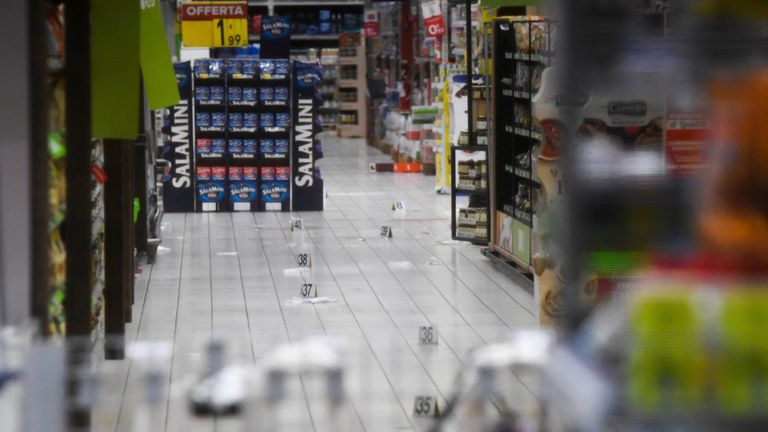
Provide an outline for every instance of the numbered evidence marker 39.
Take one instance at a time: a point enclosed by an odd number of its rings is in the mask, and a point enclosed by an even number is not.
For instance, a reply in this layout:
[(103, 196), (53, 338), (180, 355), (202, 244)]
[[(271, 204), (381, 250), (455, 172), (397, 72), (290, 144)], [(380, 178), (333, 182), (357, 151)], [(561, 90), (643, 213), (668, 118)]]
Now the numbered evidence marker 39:
[(311, 255), (308, 253), (300, 253), (298, 254), (297, 255), (297, 262), (299, 267), (311, 267)]
[(382, 226), (380, 230), (380, 234), (382, 238), (391, 238), (393, 237), (392, 233), (392, 229), (391, 226)]
[(438, 336), (437, 327), (430, 325), (424, 326), (419, 326), (418, 331), (418, 338), (419, 344), (438, 344)]
[(300, 294), (302, 298), (306, 298), (317, 297), (317, 288), (315, 284), (313, 283), (303, 283), (301, 286), (300, 290)]
[(437, 397), (429, 396), (415, 396), (414, 402), (413, 417), (440, 417), (440, 411)]

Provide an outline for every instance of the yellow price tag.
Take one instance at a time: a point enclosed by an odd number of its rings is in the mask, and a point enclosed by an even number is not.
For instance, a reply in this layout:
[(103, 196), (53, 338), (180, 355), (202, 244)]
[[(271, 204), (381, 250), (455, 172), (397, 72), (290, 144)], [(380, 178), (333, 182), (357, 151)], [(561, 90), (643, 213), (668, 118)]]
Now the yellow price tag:
[(246, 2), (198, 2), (194, 1), (182, 4), (181, 17), (182, 43), (188, 47), (227, 47), (246, 46), (248, 42), (248, 8)]
[(247, 45), (248, 40), (247, 25), (247, 20), (243, 19), (213, 19), (213, 46), (222, 47), (228, 47), (243, 46)]

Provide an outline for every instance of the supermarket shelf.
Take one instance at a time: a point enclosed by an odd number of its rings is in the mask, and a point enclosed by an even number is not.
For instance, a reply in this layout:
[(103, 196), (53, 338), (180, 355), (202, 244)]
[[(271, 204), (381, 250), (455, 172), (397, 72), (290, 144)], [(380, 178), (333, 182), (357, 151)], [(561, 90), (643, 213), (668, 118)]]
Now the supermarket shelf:
[[(338, 41), (340, 34), (317, 34), (313, 35), (303, 34), (299, 34), (295, 35), (291, 35), (291, 41)], [(249, 42), (259, 42), (261, 37), (254, 35), (249, 35)]]

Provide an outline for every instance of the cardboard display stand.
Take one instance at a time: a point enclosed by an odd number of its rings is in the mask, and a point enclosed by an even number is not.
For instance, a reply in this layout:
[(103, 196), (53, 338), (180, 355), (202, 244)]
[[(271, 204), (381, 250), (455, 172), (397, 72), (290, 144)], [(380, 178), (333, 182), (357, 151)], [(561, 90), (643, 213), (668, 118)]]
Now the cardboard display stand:
[(322, 78), (319, 66), (307, 63), (294, 62), (293, 99), (294, 106), (293, 113), (292, 174), (292, 209), (296, 211), (314, 211), (323, 210), (324, 191), (322, 179), (316, 165), (316, 160), (321, 156), (318, 142), (316, 136), (320, 131), (320, 127), (315, 121), (316, 117), (317, 103), (315, 96), (316, 86)]
[(170, 171), (164, 178), (163, 204), (165, 212), (189, 212), (194, 211), (195, 196), (194, 181), (194, 166), (192, 140), (192, 91), (191, 68), (190, 62), (174, 64), (175, 73), (180, 96), (180, 100), (178, 104), (170, 109), (167, 126), (163, 128), (166, 143), (163, 157), (170, 162)]

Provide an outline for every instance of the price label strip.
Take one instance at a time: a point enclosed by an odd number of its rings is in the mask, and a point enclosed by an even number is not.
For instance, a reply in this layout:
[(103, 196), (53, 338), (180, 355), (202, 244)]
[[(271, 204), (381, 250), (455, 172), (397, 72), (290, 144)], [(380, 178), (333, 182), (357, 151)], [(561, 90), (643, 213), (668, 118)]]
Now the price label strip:
[(243, 46), (247, 44), (248, 37), (247, 28), (247, 21), (236, 19), (213, 19), (213, 34), (214, 46), (227, 47)]
[(391, 226), (382, 226), (380, 230), (380, 236), (383, 238), (391, 238), (393, 237), (392, 230)]
[(318, 295), (317, 290), (317, 286), (313, 283), (303, 283), (300, 289), (300, 296), (303, 298), (310, 298), (315, 297), (315, 299)]
[(419, 326), (418, 331), (418, 338), (419, 344), (438, 344), (438, 334), (436, 326), (429, 325), (425, 326)]
[(437, 397), (429, 396), (415, 396), (414, 402), (413, 417), (440, 417), (440, 411)]
[(308, 253), (300, 253), (298, 254), (297, 255), (297, 262), (299, 267), (311, 267), (311, 255)]

